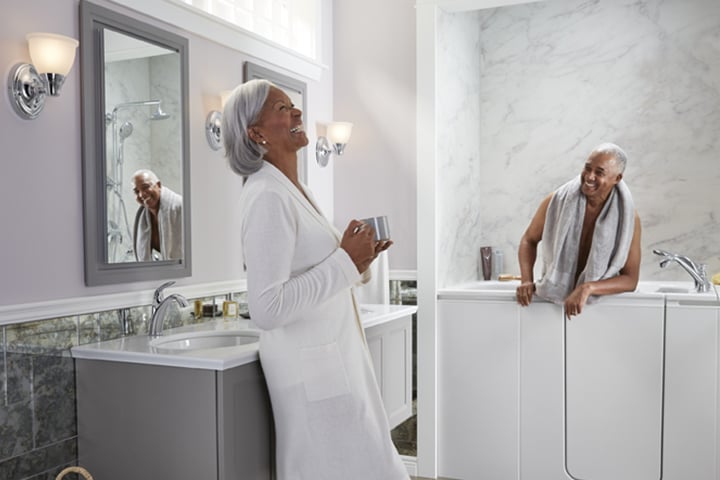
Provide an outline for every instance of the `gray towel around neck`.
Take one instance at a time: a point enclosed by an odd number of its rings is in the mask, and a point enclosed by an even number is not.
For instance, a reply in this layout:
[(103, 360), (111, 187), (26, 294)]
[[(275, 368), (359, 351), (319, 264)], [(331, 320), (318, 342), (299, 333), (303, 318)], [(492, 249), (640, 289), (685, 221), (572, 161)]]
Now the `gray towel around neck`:
[(631, 193), (623, 180), (618, 183), (611, 193), (597, 219), (586, 266), (575, 281), (579, 251), (579, 246), (586, 205), (586, 198), (581, 191), (581, 180), (579, 175), (555, 190), (548, 207), (542, 238), (543, 276), (536, 286), (537, 296), (556, 303), (562, 303), (578, 284), (609, 278), (616, 276), (626, 263), (634, 231), (634, 205)]

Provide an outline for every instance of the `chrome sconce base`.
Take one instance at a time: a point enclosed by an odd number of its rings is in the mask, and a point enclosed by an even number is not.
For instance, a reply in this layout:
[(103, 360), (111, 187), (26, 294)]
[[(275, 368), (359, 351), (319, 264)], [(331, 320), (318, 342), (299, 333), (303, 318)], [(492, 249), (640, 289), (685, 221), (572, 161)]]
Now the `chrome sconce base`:
[(11, 103), (16, 113), (24, 119), (36, 119), (44, 108), (46, 95), (58, 96), (65, 79), (65, 76), (57, 74), (38, 74), (33, 64), (21, 63), (15, 66), (10, 73), (8, 87)]
[(325, 167), (329, 162), (330, 157), (333, 153), (339, 156), (343, 154), (345, 148), (350, 138), (353, 124), (348, 122), (331, 122), (324, 125), (325, 129), (325, 135), (318, 136), (316, 147), (316, 160), (320, 167)]
[(316, 160), (318, 164), (322, 167), (327, 166), (330, 156), (333, 152), (329, 142), (326, 137), (318, 137), (316, 145)]
[(206, 122), (206, 136), (209, 146), (214, 150), (220, 150), (222, 146), (221, 126), (222, 122), (222, 113), (215, 110), (209, 113)]
[(336, 143), (331, 145), (327, 137), (319, 136), (316, 145), (316, 161), (321, 167), (325, 167), (329, 162), (330, 157), (333, 153), (337, 155), (342, 155), (344, 151), (346, 144), (342, 143)]

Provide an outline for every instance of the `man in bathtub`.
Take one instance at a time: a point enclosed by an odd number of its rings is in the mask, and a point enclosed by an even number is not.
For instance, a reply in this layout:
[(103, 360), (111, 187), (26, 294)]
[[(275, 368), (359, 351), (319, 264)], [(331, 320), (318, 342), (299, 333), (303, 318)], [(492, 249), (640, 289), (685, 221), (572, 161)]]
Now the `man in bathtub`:
[(140, 206), (135, 217), (133, 236), (135, 257), (139, 261), (183, 259), (182, 196), (162, 185), (156, 174), (150, 170), (143, 169), (135, 172), (133, 176), (133, 191)]
[[(555, 303), (564, 305), (567, 318), (580, 314), (591, 296), (612, 294), (635, 290), (638, 281), (641, 255), (641, 225), (629, 189), (622, 179), (627, 159), (625, 152), (619, 146), (604, 142), (591, 152), (580, 175), (560, 187), (543, 200), (520, 241), (518, 255), (522, 281), (516, 292), (517, 302), (525, 307), (531, 303), (533, 294)], [(535, 283), (533, 270), (537, 256), (538, 244), (542, 241), (543, 277)]]

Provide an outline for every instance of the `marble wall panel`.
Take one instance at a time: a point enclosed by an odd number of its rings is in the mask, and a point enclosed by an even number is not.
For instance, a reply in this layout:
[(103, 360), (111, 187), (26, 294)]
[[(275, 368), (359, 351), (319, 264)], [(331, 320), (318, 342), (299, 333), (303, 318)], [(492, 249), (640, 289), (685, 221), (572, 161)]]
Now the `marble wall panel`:
[[(714, 0), (556, 0), (455, 14), (443, 13), (440, 38), (458, 35), (450, 29), (468, 19), (476, 20), (476, 37), (469, 33), (466, 45), (439, 41), (439, 77), (448, 80), (441, 90), (439, 123), (452, 122), (444, 128), (478, 140), (477, 155), (470, 146), (459, 155), (455, 150), (458, 140), (449, 133), (438, 138), (441, 151), (455, 162), (447, 168), (441, 166), (438, 175), (451, 178), (439, 181), (440, 197), (452, 197), (452, 201), (441, 205), (440, 245), (449, 248), (440, 254), (441, 286), (477, 279), (476, 262), (480, 245), (492, 245), (504, 250), (506, 270), (518, 274), (517, 247), (521, 236), (542, 198), (578, 173), (593, 146), (609, 140), (622, 146), (630, 156), (625, 176), (643, 224), (641, 280), (691, 280), (677, 264), (661, 270), (651, 249), (661, 248), (682, 253), (709, 265), (709, 273), (720, 272), (720, 211), (713, 195), (720, 183), (720, 163), (717, 159), (720, 125), (720, 3)], [(474, 77), (479, 99), (468, 94), (467, 105), (454, 100), (458, 93), (468, 91), (468, 81)], [(466, 121), (476, 121), (474, 131), (468, 132)], [(462, 62), (474, 53), (478, 62)]]

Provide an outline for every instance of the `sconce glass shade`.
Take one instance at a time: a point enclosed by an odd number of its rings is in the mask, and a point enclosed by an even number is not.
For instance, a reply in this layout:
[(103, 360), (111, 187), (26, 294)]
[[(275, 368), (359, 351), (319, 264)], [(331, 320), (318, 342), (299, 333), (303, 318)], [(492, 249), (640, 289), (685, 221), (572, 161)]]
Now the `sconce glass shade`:
[(353, 124), (348, 122), (334, 122), (326, 124), (326, 133), (327, 137), (319, 136), (316, 145), (316, 161), (322, 168), (328, 164), (330, 155), (334, 153), (338, 155), (342, 155), (345, 147), (349, 141), (351, 134)]
[(58, 96), (62, 85), (74, 62), (75, 52), (79, 44), (77, 40), (61, 35), (46, 33), (31, 33), (26, 36), (33, 64), (25, 63), (17, 64), (10, 73), (8, 90), (13, 108), (20, 117), (27, 119), (36, 119), (44, 107), (46, 95)]
[(221, 107), (224, 111), (224, 108), (229, 98), (233, 91), (234, 90), (223, 90), (225, 91), (221, 91), (220, 95), (221, 101)]
[(335, 122), (327, 124), (327, 136), (331, 144), (340, 144), (344, 145), (348, 143), (351, 135), (353, 124), (348, 122)]
[(36, 70), (41, 74), (53, 74), (65, 76), (68, 74), (74, 62), (76, 49), (80, 43), (76, 40), (66, 36), (49, 33), (31, 33), (26, 36), (31, 58)]

